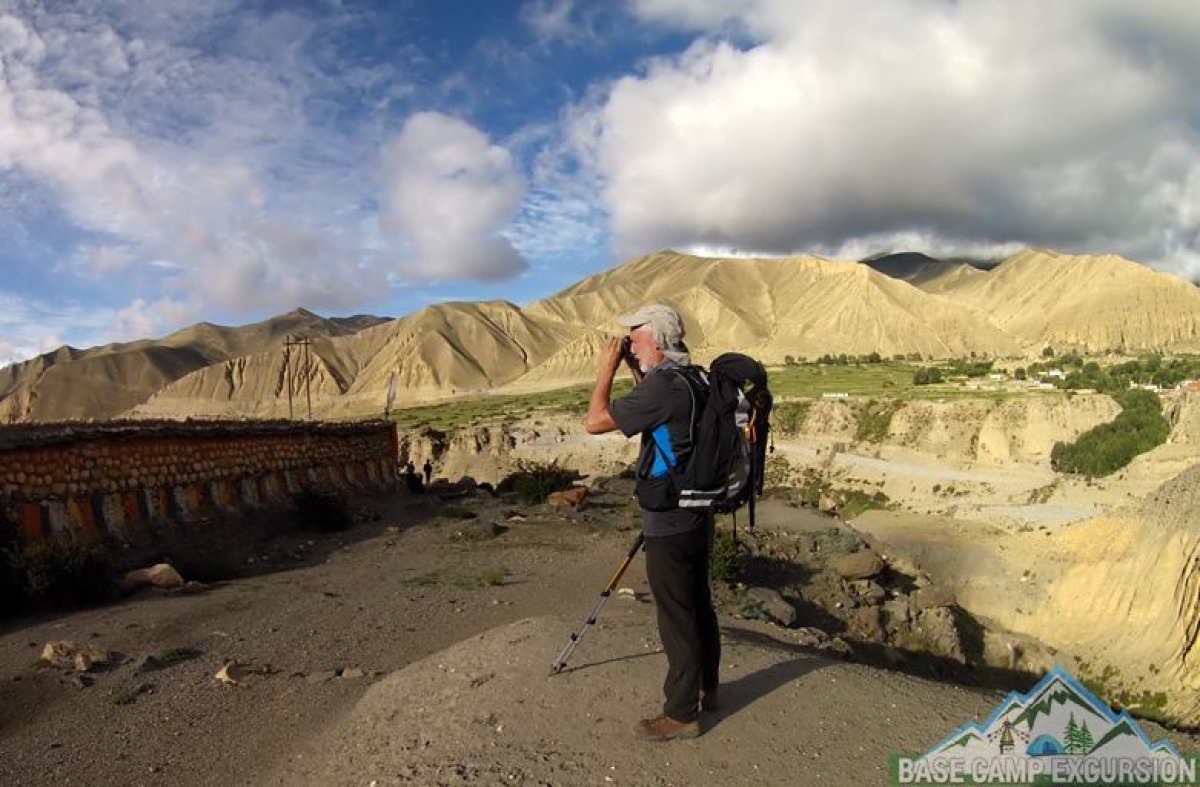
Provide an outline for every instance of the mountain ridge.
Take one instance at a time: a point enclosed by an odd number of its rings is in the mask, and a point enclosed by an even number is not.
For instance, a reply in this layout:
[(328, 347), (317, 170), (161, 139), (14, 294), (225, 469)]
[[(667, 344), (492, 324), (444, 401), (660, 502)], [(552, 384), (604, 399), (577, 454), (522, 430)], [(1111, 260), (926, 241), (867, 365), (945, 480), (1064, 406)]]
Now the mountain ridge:
[[(0, 370), (0, 417), (10, 422), (90, 418), (220, 416), (277, 417), (288, 413), (288, 395), (313, 395), (314, 414), (338, 418), (381, 412), (390, 380), (398, 380), (397, 406), (499, 390), (542, 389), (590, 380), (603, 338), (619, 330), (612, 317), (648, 302), (668, 302), (680, 311), (688, 328), (687, 343), (699, 363), (734, 348), (772, 363), (827, 354), (945, 357), (1038, 357), (1045, 346), (1089, 352), (1200, 351), (1200, 290), (1189, 282), (1114, 255), (1070, 255), (1044, 249), (1027, 249), (988, 268), (911, 253), (892, 254), (864, 261), (836, 260), (805, 254), (775, 258), (700, 257), (669, 249), (639, 256), (583, 279), (555, 294), (521, 306), (502, 300), (435, 304), (394, 319), (362, 315), (327, 318), (302, 309), (242, 327), (199, 323), (163, 337), (81, 350), (67, 346)], [(283, 361), (283, 341), (289, 334), (312, 338), (308, 368)]]

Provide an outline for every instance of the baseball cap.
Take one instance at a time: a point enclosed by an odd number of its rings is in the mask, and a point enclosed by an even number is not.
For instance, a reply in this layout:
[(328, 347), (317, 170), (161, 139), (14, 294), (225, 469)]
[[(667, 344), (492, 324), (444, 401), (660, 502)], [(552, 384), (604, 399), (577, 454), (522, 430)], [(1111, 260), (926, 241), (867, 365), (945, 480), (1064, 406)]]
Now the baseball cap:
[(635, 328), (642, 325), (651, 324), (657, 338), (665, 342), (665, 347), (675, 347), (681, 345), (683, 337), (685, 332), (682, 319), (676, 310), (669, 306), (662, 304), (648, 304), (632, 312), (620, 315), (615, 318), (618, 324), (631, 328)]

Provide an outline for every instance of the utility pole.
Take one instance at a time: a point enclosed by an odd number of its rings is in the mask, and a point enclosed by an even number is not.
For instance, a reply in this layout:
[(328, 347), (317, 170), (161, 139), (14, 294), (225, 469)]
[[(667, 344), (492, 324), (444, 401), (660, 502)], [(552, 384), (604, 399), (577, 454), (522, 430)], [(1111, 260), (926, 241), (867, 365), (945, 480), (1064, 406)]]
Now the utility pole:
[(291, 350), (294, 345), (290, 334), (285, 337), (284, 350), (284, 360), (286, 380), (289, 411), (289, 420), (294, 419), (293, 406), (293, 371), (291, 363)]
[(394, 403), (397, 387), (398, 378), (396, 372), (392, 372), (390, 376), (386, 397), (384, 416), (385, 420), (389, 418), (391, 409)]
[(307, 404), (308, 420), (312, 421), (311, 390), (311, 357), (310, 350), (311, 340), (306, 337), (300, 340), (303, 347), (304, 355), (304, 369), (306, 393)]

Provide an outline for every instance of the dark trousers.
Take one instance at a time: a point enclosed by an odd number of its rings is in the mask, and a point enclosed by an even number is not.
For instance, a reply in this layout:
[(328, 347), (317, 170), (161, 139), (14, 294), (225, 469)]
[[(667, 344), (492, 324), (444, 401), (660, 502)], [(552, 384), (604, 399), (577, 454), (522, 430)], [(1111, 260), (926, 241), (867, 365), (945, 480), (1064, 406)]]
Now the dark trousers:
[(719, 682), (720, 635), (709, 584), (709, 560), (711, 528), (702, 529), (666, 537), (646, 537), (645, 544), (647, 576), (655, 600), (660, 638), (668, 661), (668, 670), (664, 685), (664, 714), (678, 721), (691, 721), (697, 718), (700, 690), (715, 691)]

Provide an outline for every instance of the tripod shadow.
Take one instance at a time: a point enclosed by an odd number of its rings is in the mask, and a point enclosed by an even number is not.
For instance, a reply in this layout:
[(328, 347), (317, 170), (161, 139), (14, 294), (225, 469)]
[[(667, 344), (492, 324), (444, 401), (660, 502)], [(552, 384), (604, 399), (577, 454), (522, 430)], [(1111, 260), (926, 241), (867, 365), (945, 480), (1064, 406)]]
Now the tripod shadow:
[(585, 662), (573, 667), (565, 667), (561, 670), (552, 674), (567, 674), (595, 668), (610, 664), (662, 655), (663, 652), (661, 647), (653, 650), (640, 653), (623, 655), (596, 661)]
[(831, 663), (828, 657), (813, 648), (782, 642), (764, 634), (743, 628), (722, 627), (722, 637), (725, 643), (734, 642), (752, 645), (768, 650), (789, 653), (792, 657), (720, 685), (720, 705), (715, 712), (706, 715), (710, 729), (786, 684), (825, 667)]

